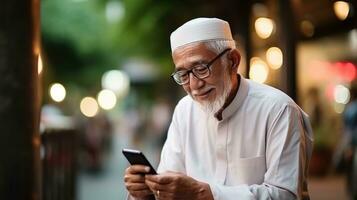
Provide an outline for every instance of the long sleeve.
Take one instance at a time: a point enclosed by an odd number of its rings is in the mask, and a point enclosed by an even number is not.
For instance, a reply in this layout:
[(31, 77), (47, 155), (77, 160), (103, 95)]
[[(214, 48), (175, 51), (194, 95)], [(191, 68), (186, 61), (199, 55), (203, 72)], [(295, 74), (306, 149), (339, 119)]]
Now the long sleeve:
[(289, 97), (277, 90), (242, 79), (241, 85), (233, 102), (227, 107), (222, 115), (224, 120), (218, 122), (213, 120), (197, 106), (189, 96), (182, 99), (176, 107), (168, 133), (168, 137), (162, 150), (158, 172), (172, 171), (181, 172), (199, 181), (209, 184), (215, 200), (255, 200), (282, 199), (286, 200), (295, 199), (305, 199), (307, 192), (307, 176), (308, 166), (312, 151), (312, 131), (308, 117)]
[[(165, 143), (162, 150), (161, 155), (160, 163), (158, 167), (157, 172), (159, 173), (167, 171), (172, 171), (185, 173), (183, 156), (183, 152), (180, 141), (179, 132), (179, 128), (177, 124), (177, 119), (176, 110), (173, 115), (173, 118), (168, 131), (168, 135)], [(128, 194), (126, 200), (140, 200), (133, 197)]]
[(282, 199), (286, 200), (293, 199), (303, 199), (304, 181), (306, 177), (308, 162), (311, 155), (312, 138), (311, 127), (305, 115), (297, 106), (291, 105), (286, 105), (277, 115), (267, 133), (266, 148), (266, 160), (267, 170), (264, 176), (264, 182), (261, 184), (255, 184), (251, 185), (243, 184), (235, 186), (227, 186), (214, 183), (209, 183), (215, 200), (228, 200), (239, 199), (244, 200), (257, 199), (261, 200), (270, 199)]
[(180, 127), (178, 126), (177, 119), (178, 121), (177, 111), (175, 110), (172, 121), (169, 128), (167, 138), (162, 150), (161, 154), (160, 163), (158, 167), (158, 173), (164, 172), (169, 170), (170, 171), (180, 172), (185, 173), (184, 156), (184, 151), (180, 136)]

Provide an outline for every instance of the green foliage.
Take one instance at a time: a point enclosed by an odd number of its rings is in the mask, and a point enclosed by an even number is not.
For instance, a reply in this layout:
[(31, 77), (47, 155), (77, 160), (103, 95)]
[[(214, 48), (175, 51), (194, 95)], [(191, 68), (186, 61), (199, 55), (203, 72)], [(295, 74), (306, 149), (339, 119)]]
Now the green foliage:
[(101, 75), (108, 69), (116, 68), (123, 62), (131, 57), (141, 57), (155, 63), (159, 68), (160, 75), (166, 79), (173, 69), (171, 58), (169, 39), (170, 33), (179, 25), (188, 19), (198, 14), (198, 6), (193, 5), (190, 0), (163, 0), (159, 1), (147, 0), (121, 0), (124, 10), (124, 16), (117, 22), (111, 23), (106, 20), (105, 9), (108, 1), (82, 0), (42, 0), (41, 5), (41, 18), (43, 53), (46, 72), (47, 79), (54, 79), (69, 84), (79, 85), (81, 87), (92, 88), (97, 86), (100, 82)]
[[(100, 79), (103, 72), (110, 68), (114, 68), (116, 61), (114, 50), (114, 46), (110, 38), (111, 30), (106, 20), (104, 10), (95, 1), (55, 0), (43, 0), (41, 4), (41, 19), (42, 39), (45, 68), (48, 73), (46, 76), (52, 79), (68, 84), (78, 85), (87, 88), (95, 87), (100, 83)], [(49, 82), (54, 80), (48, 80)]]
[(116, 44), (119, 44), (118, 51), (127, 58), (133, 55), (146, 58), (153, 61), (160, 66), (160, 71), (167, 75), (168, 68), (172, 69), (170, 65), (167, 64), (171, 62), (170, 53), (169, 37), (170, 31), (167, 30), (167, 23), (163, 22), (163, 21), (173, 9), (171, 4), (163, 2), (159, 3), (155, 3), (145, 0), (138, 0), (130, 1), (128, 0), (123, 2), (125, 6), (125, 10), (126, 14), (117, 28), (118, 35), (114, 40)]
[(102, 10), (99, 10), (93, 1), (84, 1), (62, 0), (42, 0), (41, 13), (42, 17), (41, 21), (42, 29), (42, 33), (45, 38), (51, 39), (62, 40), (72, 44), (79, 53), (84, 54), (88, 53), (94, 50), (100, 50), (106, 47), (106, 42), (107, 26), (104, 15)]

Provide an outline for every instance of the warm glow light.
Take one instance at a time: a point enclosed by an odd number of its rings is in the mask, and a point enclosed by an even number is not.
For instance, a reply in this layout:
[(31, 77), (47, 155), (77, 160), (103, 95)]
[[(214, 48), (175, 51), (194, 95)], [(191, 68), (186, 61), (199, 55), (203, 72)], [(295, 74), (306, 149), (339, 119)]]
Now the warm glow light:
[(264, 61), (259, 58), (255, 57), (253, 57), (250, 62), (250, 69), (249, 73), (250, 77), (252, 80), (260, 83), (264, 83), (267, 79), (269, 71), (267, 65)]
[(281, 50), (277, 47), (272, 47), (267, 50), (266, 55), (267, 62), (268, 62), (272, 69), (278, 69), (282, 66), (283, 62), (283, 55)]
[(110, 110), (111, 109), (116, 105), (117, 99), (115, 93), (110, 90), (105, 89), (105, 90), (100, 91), (97, 98), (98, 99), (98, 103), (100, 107), (106, 110)]
[(91, 97), (87, 97), (83, 98), (80, 104), (80, 109), (83, 115), (87, 116), (88, 117), (93, 117), (97, 114), (99, 109), (98, 106), (98, 105), (95, 99)]
[(42, 74), (41, 73), (43, 69), (43, 65), (41, 55), (39, 55), (38, 58), (38, 74)]
[(274, 24), (272, 19), (262, 17), (257, 19), (256, 18), (255, 24), (255, 28), (256, 32), (259, 37), (264, 39), (269, 38), (272, 33), (274, 28)]
[(335, 14), (336, 15), (338, 19), (343, 20), (345, 20), (348, 16), (350, 8), (349, 4), (347, 2), (343, 1), (336, 1), (333, 6)]
[(119, 97), (122, 97), (126, 95), (129, 89), (129, 85), (130, 83), (129, 78), (127, 74), (119, 70), (113, 70), (106, 72), (102, 77), (102, 88), (111, 90), (112, 91)]
[(54, 101), (59, 102), (63, 101), (66, 95), (66, 91), (64, 87), (64, 86), (59, 83), (54, 83), (56, 84), (52, 84), (49, 91), (50, 96)]
[(334, 101), (335, 99), (336, 103), (343, 104), (347, 104), (349, 102), (350, 98), (350, 92), (348, 88), (342, 85), (336, 85), (334, 91)]

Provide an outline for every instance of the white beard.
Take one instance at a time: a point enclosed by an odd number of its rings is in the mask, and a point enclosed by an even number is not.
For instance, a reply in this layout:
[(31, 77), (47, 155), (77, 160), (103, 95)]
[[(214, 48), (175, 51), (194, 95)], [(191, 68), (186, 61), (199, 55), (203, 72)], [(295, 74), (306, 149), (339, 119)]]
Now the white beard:
[(224, 76), (223, 89), (223, 90), (222, 94), (216, 96), (216, 98), (212, 101), (205, 101), (201, 103), (198, 103), (198, 104), (206, 114), (213, 117), (223, 106), (227, 99), (231, 91), (232, 87), (232, 85), (230, 77), (228, 72), (226, 72)]

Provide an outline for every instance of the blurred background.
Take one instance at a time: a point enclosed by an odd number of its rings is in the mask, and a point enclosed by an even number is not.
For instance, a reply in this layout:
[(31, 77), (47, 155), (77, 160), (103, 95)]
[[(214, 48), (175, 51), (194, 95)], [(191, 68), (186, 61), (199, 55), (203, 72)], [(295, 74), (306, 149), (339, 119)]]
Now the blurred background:
[(355, 151), (357, 128), (356, 84), (357, 68), (357, 1), (313, 0), (234, 0), (163, 0), (159, 1), (145, 0), (36, 0), (38, 16), (33, 18), (39, 21), (39, 45), (35, 71), (38, 77), (38, 93), (41, 111), (39, 125), (39, 161), (40, 193), (41, 199), (112, 200), (125, 199), (126, 193), (123, 181), (123, 175), (128, 163), (121, 153), (122, 148), (141, 149), (152, 163), (157, 167), (161, 148), (166, 138), (166, 134), (174, 107), (178, 101), (186, 93), (169, 77), (174, 68), (171, 58), (169, 39), (170, 33), (185, 22), (196, 17), (218, 17), (229, 22), (239, 49), (243, 57), (238, 71), (245, 77), (281, 89), (294, 99), (310, 116), (315, 135), (314, 150), (310, 166), (310, 177), (309, 188), (312, 199), (320, 200), (337, 199), (341, 200), (356, 199), (357, 177), (353, 169), (357, 169), (357, 155)]

